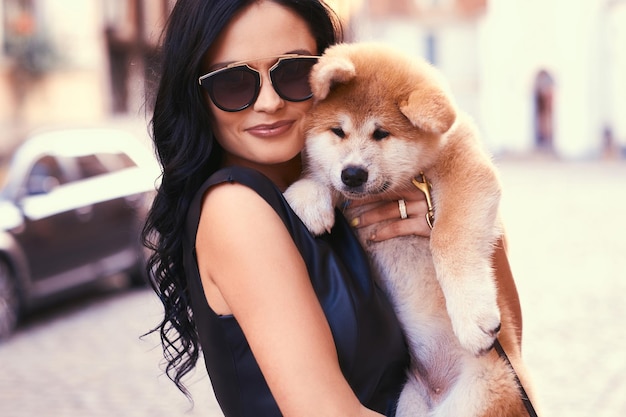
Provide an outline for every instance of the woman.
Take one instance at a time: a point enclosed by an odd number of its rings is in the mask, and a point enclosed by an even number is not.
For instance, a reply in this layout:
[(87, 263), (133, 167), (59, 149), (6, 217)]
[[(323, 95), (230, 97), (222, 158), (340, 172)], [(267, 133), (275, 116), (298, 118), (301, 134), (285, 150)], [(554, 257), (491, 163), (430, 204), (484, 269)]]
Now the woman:
[[(162, 182), (144, 229), (144, 239), (154, 251), (148, 264), (153, 286), (164, 305), (166, 315), (157, 329), (162, 337), (169, 375), (183, 392), (182, 377), (194, 367), (202, 350), (216, 396), (226, 416), (294, 416), (319, 415), (368, 416), (392, 415), (408, 364), (408, 353), (392, 308), (372, 280), (367, 261), (346, 220), (340, 216), (331, 234), (313, 239), (286, 204), (281, 193), (301, 174), (300, 152), (304, 143), (302, 120), (312, 103), (306, 81), (314, 57), (339, 40), (339, 25), (331, 12), (318, 0), (179, 0), (171, 15), (163, 45), (163, 67), (152, 123), (154, 141), (163, 171)], [(378, 230), (376, 240), (413, 233), (428, 236), (423, 196), (417, 191), (404, 197), (409, 218), (400, 222), (397, 201), (365, 213), (354, 224), (364, 225), (395, 218), (399, 221)]]

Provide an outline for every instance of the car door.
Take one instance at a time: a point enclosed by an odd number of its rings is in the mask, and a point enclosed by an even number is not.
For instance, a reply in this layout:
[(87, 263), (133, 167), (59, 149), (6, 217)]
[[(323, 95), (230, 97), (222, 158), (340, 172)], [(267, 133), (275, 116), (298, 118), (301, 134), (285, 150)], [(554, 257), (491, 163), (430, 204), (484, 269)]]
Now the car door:
[(86, 188), (85, 193), (94, 192), (91, 202), (92, 218), (88, 225), (90, 231), (91, 239), (85, 243), (85, 249), (90, 251), (87, 255), (90, 259), (100, 262), (102, 267), (108, 272), (115, 272), (133, 265), (136, 261), (136, 254), (139, 240), (138, 233), (138, 222), (135, 204), (135, 200), (141, 197), (128, 191), (128, 187), (132, 185), (133, 177), (128, 175), (128, 171), (133, 165), (132, 161), (119, 152), (100, 152), (94, 154), (84, 155), (77, 158), (77, 162), (80, 168), (83, 184)]
[(22, 246), (27, 257), (33, 284), (40, 289), (36, 292), (53, 292), (63, 287), (70, 286), (73, 281), (81, 281), (85, 279), (85, 272), (76, 271), (84, 262), (84, 253), (80, 250), (85, 237), (83, 225), (88, 218), (88, 207), (77, 206), (71, 190), (74, 180), (65, 166), (68, 162), (50, 155), (45, 155), (36, 160), (27, 176), (24, 191), (18, 202), (24, 217), (23, 229), (15, 235)]

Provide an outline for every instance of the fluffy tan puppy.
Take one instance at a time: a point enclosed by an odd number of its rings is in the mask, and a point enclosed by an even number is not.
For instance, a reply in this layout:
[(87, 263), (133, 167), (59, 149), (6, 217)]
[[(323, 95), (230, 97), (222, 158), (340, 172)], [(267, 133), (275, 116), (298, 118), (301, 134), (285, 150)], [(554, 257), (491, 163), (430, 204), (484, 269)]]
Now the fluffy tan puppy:
[[(490, 157), (482, 148), (478, 133), (470, 119), (457, 109), (443, 79), (435, 69), (424, 61), (407, 57), (383, 44), (339, 44), (326, 51), (312, 71), (311, 80), (315, 102), (306, 122), (305, 175), (284, 193), (292, 207), (314, 234), (322, 234), (334, 225), (334, 208), (344, 201), (379, 195), (396, 198), (423, 172), (432, 184), (432, 200), (436, 218), (430, 239), (414, 236), (396, 238), (376, 243), (366, 240), (374, 231), (370, 228), (359, 229), (359, 236), (370, 256), (383, 288), (388, 292), (405, 332), (412, 356), (412, 368), (398, 405), (398, 416), (467, 417), (498, 417), (526, 415), (520, 397), (520, 392), (510, 367), (491, 349), (498, 334), (524, 385), (528, 385), (520, 356), (519, 341), (511, 324), (511, 313), (503, 298), (499, 298), (491, 265), (493, 246), (501, 232), (498, 220), (500, 184)], [(346, 215), (350, 219), (358, 213), (348, 208)]]

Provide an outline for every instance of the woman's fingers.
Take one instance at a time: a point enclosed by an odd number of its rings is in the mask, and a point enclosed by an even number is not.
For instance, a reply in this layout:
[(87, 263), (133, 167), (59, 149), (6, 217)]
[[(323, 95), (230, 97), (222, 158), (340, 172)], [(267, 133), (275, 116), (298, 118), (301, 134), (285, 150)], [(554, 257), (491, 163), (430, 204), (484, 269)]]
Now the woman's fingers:
[[(400, 215), (399, 206), (397, 201), (387, 201), (387, 202), (375, 204), (362, 205), (355, 211), (359, 215), (352, 220), (352, 225), (358, 228), (369, 226), (376, 223), (396, 218), (400, 219)], [(408, 214), (410, 204), (405, 202), (407, 212)]]
[[(364, 227), (384, 221), (397, 219), (401, 220), (402, 209), (397, 199), (392, 201), (388, 201), (381, 204), (362, 206), (360, 210), (356, 210), (359, 214), (352, 223), (354, 227)], [(415, 217), (426, 213), (427, 209), (425, 201), (410, 201), (404, 200), (405, 211), (408, 218)]]
[[(388, 201), (396, 201), (402, 197), (405, 201), (425, 201), (425, 197), (423, 192), (411, 185), (411, 186), (402, 191), (402, 196), (397, 196), (392, 199), (388, 199)], [(350, 204), (351, 207), (355, 207), (366, 206), (372, 203), (376, 203), (381, 201), (381, 196), (373, 196), (357, 200), (352, 200)]]
[(419, 216), (421, 217), (410, 218), (394, 221), (378, 227), (376, 231), (370, 236), (369, 235), (368, 240), (376, 242), (379, 241), (383, 241), (392, 238), (402, 236), (410, 236), (415, 235), (425, 237), (430, 237), (431, 231), (424, 216)]
[(374, 241), (386, 240), (394, 237), (414, 235), (429, 237), (431, 230), (426, 219), (428, 208), (424, 192), (411, 185), (401, 192), (401, 196), (394, 197), (390, 200), (381, 200), (381, 196), (370, 197), (363, 199), (350, 201), (349, 206), (354, 216), (350, 220), (353, 227), (360, 228), (374, 225), (374, 233), (369, 240)]
[(417, 235), (426, 237), (430, 236), (430, 229), (426, 221), (427, 205), (425, 200), (404, 200), (407, 218), (401, 219), (402, 209), (397, 200), (376, 204), (361, 205), (358, 210), (359, 215), (351, 219), (351, 223), (355, 228), (360, 228), (392, 220), (383, 226), (377, 227), (375, 235), (369, 240), (380, 241), (399, 236)]

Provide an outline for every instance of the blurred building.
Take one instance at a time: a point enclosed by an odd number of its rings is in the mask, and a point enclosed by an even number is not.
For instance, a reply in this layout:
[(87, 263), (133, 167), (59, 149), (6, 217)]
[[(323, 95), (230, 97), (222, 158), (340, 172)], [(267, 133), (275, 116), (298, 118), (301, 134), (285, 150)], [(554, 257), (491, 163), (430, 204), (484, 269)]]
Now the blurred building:
[(626, 0), (467, 0), (361, 0), (359, 9), (353, 15), (350, 26), (356, 40), (381, 40), (397, 45), (409, 53), (426, 57), (446, 74), (461, 106), (477, 120), (488, 144), (493, 150), (503, 152), (528, 152), (538, 149), (569, 158), (587, 157), (613, 153), (626, 146)]
[[(529, 152), (540, 149), (568, 158), (596, 156), (626, 147), (626, 30), (626, 0), (429, 0), (328, 0), (346, 22), (348, 40), (379, 40), (395, 44), (409, 53), (425, 57), (447, 74), (460, 106), (476, 118), (490, 148), (497, 152)], [(0, 0), (0, 153), (5, 144), (24, 130), (52, 124), (85, 124), (126, 117), (144, 120), (145, 94), (154, 78), (154, 57), (159, 33), (176, 0)]]
[(152, 65), (160, 29), (174, 2), (167, 0), (1, 0), (0, 15), (0, 131), (2, 135), (0, 141), (5, 148), (25, 131), (42, 126), (65, 124), (96, 124), (115, 118), (143, 118), (146, 85), (153, 79)]

